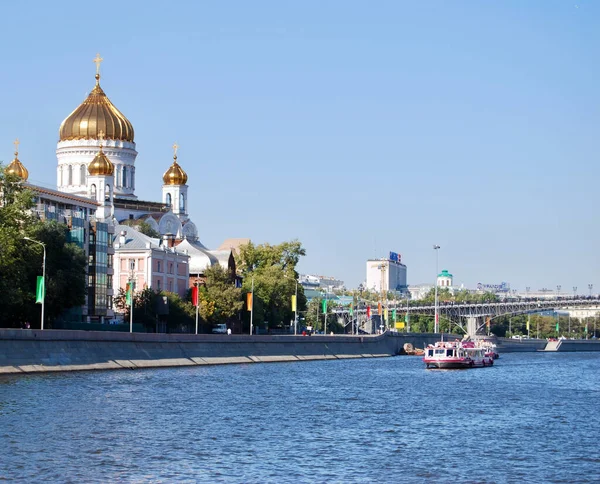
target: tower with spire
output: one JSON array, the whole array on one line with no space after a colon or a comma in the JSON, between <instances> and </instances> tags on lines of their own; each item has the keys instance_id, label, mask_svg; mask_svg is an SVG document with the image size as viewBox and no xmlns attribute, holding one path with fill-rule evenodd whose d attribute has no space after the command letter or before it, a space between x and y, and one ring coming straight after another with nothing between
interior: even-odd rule
<instances>
[{"instance_id":1,"label":"tower with spire","mask_svg":"<svg viewBox=\"0 0 600 484\"><path fill-rule=\"evenodd\" d=\"M172 212L184 223L187 219L187 192L188 188L187 184L188 176L178 163L177 151L179 147L176 142L173 146L174 153L172 164L163 176L163 182L162 195L164 204L171 207Z\"/></svg>"},{"instance_id":2,"label":"tower with spire","mask_svg":"<svg viewBox=\"0 0 600 484\"><path fill-rule=\"evenodd\" d=\"M57 174L57 187L61 191L76 195L89 196L90 184L88 177L88 166L100 152L100 145L103 144L103 153L110 159L114 166L114 197L135 200L135 161L137 154L132 124L110 101L100 86L100 64L103 60L98 53L94 61L96 65L95 86L85 100L61 123L56 153L58 161ZM98 137L101 132L105 135L103 141Z\"/></svg>"},{"instance_id":3,"label":"tower with spire","mask_svg":"<svg viewBox=\"0 0 600 484\"><path fill-rule=\"evenodd\" d=\"M88 166L88 196L99 205L96 211L96 217L102 220L106 220L111 218L114 212L113 198L114 182L114 165L107 157L103 151L102 142L105 134L101 131L98 134L100 144L98 154Z\"/></svg>"}]
</instances>

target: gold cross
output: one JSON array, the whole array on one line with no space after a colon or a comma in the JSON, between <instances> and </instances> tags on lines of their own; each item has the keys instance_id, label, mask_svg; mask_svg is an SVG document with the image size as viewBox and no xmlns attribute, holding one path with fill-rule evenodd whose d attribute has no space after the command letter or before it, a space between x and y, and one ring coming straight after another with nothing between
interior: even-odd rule
<instances>
[{"instance_id":1,"label":"gold cross","mask_svg":"<svg viewBox=\"0 0 600 484\"><path fill-rule=\"evenodd\" d=\"M99 53L98 52L93 62L96 63L96 75L99 75L100 71L100 65L103 60L103 58L101 58Z\"/></svg>"},{"instance_id":2,"label":"gold cross","mask_svg":"<svg viewBox=\"0 0 600 484\"><path fill-rule=\"evenodd\" d=\"M18 149L20 142L18 138L14 141L13 145L14 143L15 147L15 155L18 154Z\"/></svg>"},{"instance_id":3,"label":"gold cross","mask_svg":"<svg viewBox=\"0 0 600 484\"><path fill-rule=\"evenodd\" d=\"M174 152L174 158L178 157L177 156L177 151L179 147L180 146L176 143L175 142L173 146Z\"/></svg>"},{"instance_id":4,"label":"gold cross","mask_svg":"<svg viewBox=\"0 0 600 484\"><path fill-rule=\"evenodd\" d=\"M100 142L100 146L102 146L102 141L104 140L105 134L103 130L100 130L98 134L98 138Z\"/></svg>"}]
</instances>

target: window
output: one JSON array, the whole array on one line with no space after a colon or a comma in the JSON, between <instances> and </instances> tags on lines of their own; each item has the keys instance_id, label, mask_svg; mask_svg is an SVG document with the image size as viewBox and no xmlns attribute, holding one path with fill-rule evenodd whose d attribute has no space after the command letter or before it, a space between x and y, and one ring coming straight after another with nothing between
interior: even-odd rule
<instances>
[{"instance_id":1,"label":"window","mask_svg":"<svg viewBox=\"0 0 600 484\"><path fill-rule=\"evenodd\" d=\"M97 191L96 186L95 184L92 184L90 188L90 197L95 200L96 200Z\"/></svg>"},{"instance_id":2,"label":"window","mask_svg":"<svg viewBox=\"0 0 600 484\"><path fill-rule=\"evenodd\" d=\"M172 274L173 274L173 263L170 263L169 268L169 273Z\"/></svg>"},{"instance_id":3,"label":"window","mask_svg":"<svg viewBox=\"0 0 600 484\"><path fill-rule=\"evenodd\" d=\"M168 291L171 292L172 292L172 282L170 279L168 282Z\"/></svg>"},{"instance_id":4,"label":"window","mask_svg":"<svg viewBox=\"0 0 600 484\"><path fill-rule=\"evenodd\" d=\"M86 181L86 174L87 168L86 170L86 165L81 165L80 168L80 185L85 185Z\"/></svg>"},{"instance_id":5,"label":"window","mask_svg":"<svg viewBox=\"0 0 600 484\"><path fill-rule=\"evenodd\" d=\"M161 261L157 261L157 272L161 272Z\"/></svg>"},{"instance_id":6,"label":"window","mask_svg":"<svg viewBox=\"0 0 600 484\"><path fill-rule=\"evenodd\" d=\"M112 268L113 266L113 256L112 254L108 254L107 259L107 266L108 268Z\"/></svg>"},{"instance_id":7,"label":"window","mask_svg":"<svg viewBox=\"0 0 600 484\"><path fill-rule=\"evenodd\" d=\"M166 198L165 204L171 207L172 203L171 193L167 193Z\"/></svg>"},{"instance_id":8,"label":"window","mask_svg":"<svg viewBox=\"0 0 600 484\"><path fill-rule=\"evenodd\" d=\"M157 290L160 291L161 289L161 280L159 279L157 279Z\"/></svg>"},{"instance_id":9,"label":"window","mask_svg":"<svg viewBox=\"0 0 600 484\"><path fill-rule=\"evenodd\" d=\"M181 194L180 197L180 206L179 208L181 212L185 212L185 198L183 194Z\"/></svg>"},{"instance_id":10,"label":"window","mask_svg":"<svg viewBox=\"0 0 600 484\"><path fill-rule=\"evenodd\" d=\"M126 188L128 186L127 173L127 167L125 166L123 166L122 178L123 186L124 187Z\"/></svg>"},{"instance_id":11,"label":"window","mask_svg":"<svg viewBox=\"0 0 600 484\"><path fill-rule=\"evenodd\" d=\"M105 187L105 200L110 200L110 185L107 184Z\"/></svg>"},{"instance_id":12,"label":"window","mask_svg":"<svg viewBox=\"0 0 600 484\"><path fill-rule=\"evenodd\" d=\"M73 177L72 167L70 164L67 169L67 183L68 185L72 185Z\"/></svg>"}]
</instances>

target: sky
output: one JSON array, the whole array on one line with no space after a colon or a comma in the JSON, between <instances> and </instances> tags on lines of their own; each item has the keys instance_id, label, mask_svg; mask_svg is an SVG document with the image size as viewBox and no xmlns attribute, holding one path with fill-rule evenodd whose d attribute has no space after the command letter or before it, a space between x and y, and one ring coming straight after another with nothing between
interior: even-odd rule
<instances>
[{"instance_id":1,"label":"sky","mask_svg":"<svg viewBox=\"0 0 600 484\"><path fill-rule=\"evenodd\" d=\"M101 86L118 109L133 123L137 147L136 194L141 200L161 199L162 175L172 162L172 143L179 143L178 160L189 176L189 212L204 245L215 249L226 238L247 237L256 243L278 243L298 238L306 250L298 271L335 277L354 288L366 278L366 260L398 251L408 268L408 284L433 283L436 272L435 244L439 244L439 268L453 272L456 285L509 282L514 289L557 289L587 294L590 283L600 292L598 201L600 105L600 1L519 0L321 1L128 2L107 0L100 3L71 2L2 2L0 40L0 161L11 162L14 138L20 138L20 156L34 184L56 187L56 146L60 124L84 99L94 85L96 52L103 56Z\"/></svg>"}]
</instances>

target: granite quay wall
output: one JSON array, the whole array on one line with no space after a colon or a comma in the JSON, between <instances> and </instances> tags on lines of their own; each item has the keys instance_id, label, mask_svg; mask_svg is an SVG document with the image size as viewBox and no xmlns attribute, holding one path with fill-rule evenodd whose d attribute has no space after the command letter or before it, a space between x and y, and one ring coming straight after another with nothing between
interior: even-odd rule
<instances>
[{"instance_id":1,"label":"granite quay wall","mask_svg":"<svg viewBox=\"0 0 600 484\"><path fill-rule=\"evenodd\" d=\"M34 330L0 329L0 373L22 373L85 370L187 366L219 364L296 361L322 359L359 358L391 356L401 354L404 343L409 342L416 347L422 347L428 343L436 341L439 337L431 334L416 334L406 335L390 333L372 336L319 336L270 335L266 336L229 335L154 334L63 330Z\"/></svg>"},{"instance_id":2,"label":"granite quay wall","mask_svg":"<svg viewBox=\"0 0 600 484\"><path fill-rule=\"evenodd\" d=\"M562 339L557 351L562 352L572 352L595 351L600 351L600 340L596 339L597 340L563 340Z\"/></svg>"}]
</instances>

